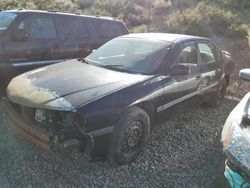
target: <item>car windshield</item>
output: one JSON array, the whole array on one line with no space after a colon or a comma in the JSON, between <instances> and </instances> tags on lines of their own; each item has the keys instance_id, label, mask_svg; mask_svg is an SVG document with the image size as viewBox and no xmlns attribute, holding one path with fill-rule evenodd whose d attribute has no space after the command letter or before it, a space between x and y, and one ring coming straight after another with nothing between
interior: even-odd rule
<instances>
[{"instance_id":1,"label":"car windshield","mask_svg":"<svg viewBox=\"0 0 250 188\"><path fill-rule=\"evenodd\" d=\"M7 29L9 25L10 25L17 15L18 14L7 12L4 12L0 13L0 32L1 32Z\"/></svg>"},{"instance_id":2,"label":"car windshield","mask_svg":"<svg viewBox=\"0 0 250 188\"><path fill-rule=\"evenodd\" d=\"M172 45L171 42L151 40L147 39L129 38L117 38L107 43L95 51L91 54L85 59L88 63L120 71L143 74L150 74L157 70L163 62L168 52Z\"/></svg>"}]
</instances>

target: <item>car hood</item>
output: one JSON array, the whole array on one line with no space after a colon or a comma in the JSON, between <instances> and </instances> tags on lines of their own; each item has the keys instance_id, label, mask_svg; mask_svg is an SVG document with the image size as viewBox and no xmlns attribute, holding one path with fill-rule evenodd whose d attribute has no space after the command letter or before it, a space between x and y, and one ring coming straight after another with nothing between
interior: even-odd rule
<instances>
[{"instance_id":1,"label":"car hood","mask_svg":"<svg viewBox=\"0 0 250 188\"><path fill-rule=\"evenodd\" d=\"M86 104L131 85L149 79L151 76L133 74L125 73L91 65L74 60L70 60L70 61L33 70L16 77L11 81L7 89L7 95L9 100L18 104L30 107L69 111L75 110L78 106Z\"/></svg>"},{"instance_id":2,"label":"car hood","mask_svg":"<svg viewBox=\"0 0 250 188\"><path fill-rule=\"evenodd\" d=\"M226 155L235 166L240 168L243 172L249 176L250 174L250 134L249 119L250 115L249 111L250 105L250 91L249 93L245 95L243 99L240 102L232 111L228 117L223 128L221 136L221 140L223 144L223 150Z\"/></svg>"},{"instance_id":3,"label":"car hood","mask_svg":"<svg viewBox=\"0 0 250 188\"><path fill-rule=\"evenodd\" d=\"M241 124L243 115L249 114L248 115L250 116L249 112L250 104L250 92L248 93L247 93L239 103L232 111L229 115L224 125L221 136L221 140L223 143L226 139L231 126L234 123L239 125Z\"/></svg>"}]
</instances>

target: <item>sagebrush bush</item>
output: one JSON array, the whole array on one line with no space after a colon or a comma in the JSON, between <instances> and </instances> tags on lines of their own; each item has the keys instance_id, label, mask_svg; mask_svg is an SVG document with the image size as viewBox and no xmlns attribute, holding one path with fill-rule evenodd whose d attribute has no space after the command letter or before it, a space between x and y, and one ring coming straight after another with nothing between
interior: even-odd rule
<instances>
[{"instance_id":1,"label":"sagebrush bush","mask_svg":"<svg viewBox=\"0 0 250 188\"><path fill-rule=\"evenodd\" d=\"M148 26L144 24L139 26L138 26L132 29L134 30L131 32L136 33L143 33L148 32Z\"/></svg>"},{"instance_id":2,"label":"sagebrush bush","mask_svg":"<svg viewBox=\"0 0 250 188\"><path fill-rule=\"evenodd\" d=\"M146 26L149 22L148 13L148 9L146 9L141 5L139 5L134 2L127 4L126 9L124 11L124 15L123 19L129 27L136 27L145 24Z\"/></svg>"},{"instance_id":3,"label":"sagebrush bush","mask_svg":"<svg viewBox=\"0 0 250 188\"><path fill-rule=\"evenodd\" d=\"M225 2L223 3L229 6L239 8L239 7L244 8L249 8L250 6L250 0L226 0L222 1Z\"/></svg>"},{"instance_id":4,"label":"sagebrush bush","mask_svg":"<svg viewBox=\"0 0 250 188\"><path fill-rule=\"evenodd\" d=\"M83 13L95 15L109 16L116 17L120 17L120 13L121 15L123 12L124 7L126 2L125 0L99 0L97 1L93 1L91 7L88 7L82 10L83 12Z\"/></svg>"},{"instance_id":5,"label":"sagebrush bush","mask_svg":"<svg viewBox=\"0 0 250 188\"><path fill-rule=\"evenodd\" d=\"M238 22L237 16L230 12L231 11L226 11L214 5L209 5L201 1L196 8L192 8L184 10L184 11L173 14L166 18L165 27L165 31L167 32L180 33L196 35L209 37L210 36L223 36L227 37L240 38L248 36L247 27L242 24L243 23Z\"/></svg>"}]
</instances>

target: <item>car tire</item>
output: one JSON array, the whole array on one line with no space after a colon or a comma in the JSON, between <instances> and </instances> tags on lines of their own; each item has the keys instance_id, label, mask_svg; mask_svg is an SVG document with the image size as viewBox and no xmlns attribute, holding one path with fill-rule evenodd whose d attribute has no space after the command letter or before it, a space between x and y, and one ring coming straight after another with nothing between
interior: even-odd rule
<instances>
[{"instance_id":1,"label":"car tire","mask_svg":"<svg viewBox=\"0 0 250 188\"><path fill-rule=\"evenodd\" d=\"M227 82L224 78L220 83L220 84L219 88L218 88L216 93L206 102L207 105L211 107L217 107L221 105L225 95L226 94Z\"/></svg>"},{"instance_id":2,"label":"car tire","mask_svg":"<svg viewBox=\"0 0 250 188\"><path fill-rule=\"evenodd\" d=\"M132 107L127 110L123 114L118 121L113 131L112 136L109 153L109 159L112 163L121 165L123 164L127 164L134 160L143 150L149 138L150 132L150 120L148 114L142 109L138 107Z\"/></svg>"}]
</instances>

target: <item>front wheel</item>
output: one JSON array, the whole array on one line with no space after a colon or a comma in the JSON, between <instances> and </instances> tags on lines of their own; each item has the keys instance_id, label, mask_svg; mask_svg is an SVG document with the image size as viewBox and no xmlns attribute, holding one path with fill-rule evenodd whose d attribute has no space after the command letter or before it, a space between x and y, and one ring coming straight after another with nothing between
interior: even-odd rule
<instances>
[{"instance_id":1,"label":"front wheel","mask_svg":"<svg viewBox=\"0 0 250 188\"><path fill-rule=\"evenodd\" d=\"M221 105L225 95L226 94L227 82L224 78L220 83L220 84L216 92L206 103L208 105L212 107L217 107Z\"/></svg>"},{"instance_id":2,"label":"front wheel","mask_svg":"<svg viewBox=\"0 0 250 188\"><path fill-rule=\"evenodd\" d=\"M112 134L112 136L109 155L109 159L113 162L119 164L125 164L129 163L135 159L138 155L144 148L148 140L150 132L150 120L148 114L142 109L138 107L131 107L120 117Z\"/></svg>"}]
</instances>

